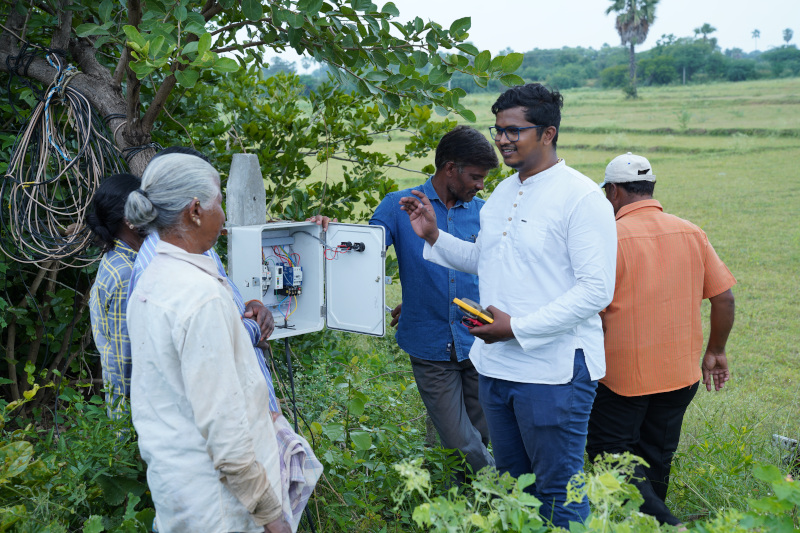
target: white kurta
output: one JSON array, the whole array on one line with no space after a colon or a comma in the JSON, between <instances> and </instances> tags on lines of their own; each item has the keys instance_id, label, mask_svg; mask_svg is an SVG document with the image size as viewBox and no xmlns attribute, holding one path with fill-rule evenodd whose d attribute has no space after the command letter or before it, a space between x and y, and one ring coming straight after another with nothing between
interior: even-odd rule
<instances>
[{"instance_id":1,"label":"white kurta","mask_svg":"<svg viewBox=\"0 0 800 533\"><path fill-rule=\"evenodd\" d=\"M481 228L476 244L461 241L441 231L433 247L426 243L423 252L425 258L444 266L479 274L480 304L484 307L491 305L511 315L511 325L515 339L488 345L476 338L469 356L479 373L494 378L523 383L562 384L572 380L575 349L583 349L592 380L601 379L606 374L602 325L598 313L610 303L614 290L617 246L615 221L612 207L596 184L585 176L565 165L563 161L521 182L518 173L506 179L494 190L481 212Z\"/></svg>"},{"instance_id":2,"label":"white kurta","mask_svg":"<svg viewBox=\"0 0 800 533\"><path fill-rule=\"evenodd\" d=\"M128 326L132 348L131 409L142 456L148 464L147 476L157 513L157 527L161 533L194 531L215 532L262 532L265 517L280 512L280 470L276 437L268 406L268 388L253 353L251 340L244 327L225 279L220 277L213 259L202 255L191 254L162 241L157 248L158 254L141 278L128 304Z\"/></svg>"}]
</instances>

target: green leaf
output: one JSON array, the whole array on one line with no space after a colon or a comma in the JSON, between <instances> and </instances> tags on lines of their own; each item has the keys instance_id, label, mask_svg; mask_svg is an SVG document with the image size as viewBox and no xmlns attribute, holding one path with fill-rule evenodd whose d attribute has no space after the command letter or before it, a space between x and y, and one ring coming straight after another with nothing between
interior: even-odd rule
<instances>
[{"instance_id":1,"label":"green leaf","mask_svg":"<svg viewBox=\"0 0 800 533\"><path fill-rule=\"evenodd\" d=\"M155 67L150 66L145 63L146 62L140 61L130 63L130 67L134 72L140 80L144 78L151 73L156 70Z\"/></svg>"},{"instance_id":2,"label":"green leaf","mask_svg":"<svg viewBox=\"0 0 800 533\"><path fill-rule=\"evenodd\" d=\"M100 533L105 531L102 516L96 515L92 515L84 522L82 532L85 533Z\"/></svg>"},{"instance_id":3,"label":"green leaf","mask_svg":"<svg viewBox=\"0 0 800 533\"><path fill-rule=\"evenodd\" d=\"M199 72L195 70L189 69L183 70L176 70L175 75L177 80L180 85L187 88L193 88L198 80L199 78Z\"/></svg>"},{"instance_id":4,"label":"green leaf","mask_svg":"<svg viewBox=\"0 0 800 533\"><path fill-rule=\"evenodd\" d=\"M350 435L352 441L356 449L361 450L367 450L371 447L372 443L371 435L369 433L361 431L353 431Z\"/></svg>"},{"instance_id":5,"label":"green leaf","mask_svg":"<svg viewBox=\"0 0 800 533\"><path fill-rule=\"evenodd\" d=\"M506 56L502 59L501 69L503 72L510 73L516 71L520 67L522 63L524 58L523 54L519 53L511 53Z\"/></svg>"},{"instance_id":6,"label":"green leaf","mask_svg":"<svg viewBox=\"0 0 800 533\"><path fill-rule=\"evenodd\" d=\"M123 30L128 40L133 42L141 47L145 47L146 41L135 27L130 25L124 25Z\"/></svg>"},{"instance_id":7,"label":"green leaf","mask_svg":"<svg viewBox=\"0 0 800 533\"><path fill-rule=\"evenodd\" d=\"M491 54L488 50L484 50L478 54L475 58L474 63L475 69L481 72L485 72L488 68L490 64L491 58Z\"/></svg>"},{"instance_id":8,"label":"green leaf","mask_svg":"<svg viewBox=\"0 0 800 533\"><path fill-rule=\"evenodd\" d=\"M367 80L373 82L381 82L387 80L390 76L384 72L378 71L370 71L363 77Z\"/></svg>"},{"instance_id":9,"label":"green leaf","mask_svg":"<svg viewBox=\"0 0 800 533\"><path fill-rule=\"evenodd\" d=\"M349 402L347 407L349 413L355 416L359 416L364 413L365 408L365 404L363 400L359 398L352 398Z\"/></svg>"},{"instance_id":10,"label":"green leaf","mask_svg":"<svg viewBox=\"0 0 800 533\"><path fill-rule=\"evenodd\" d=\"M396 94L388 93L383 94L383 102L391 109L395 110L399 108L401 104L400 98Z\"/></svg>"},{"instance_id":11,"label":"green leaf","mask_svg":"<svg viewBox=\"0 0 800 533\"><path fill-rule=\"evenodd\" d=\"M186 7L180 6L178 6L173 12L176 19L180 22L181 22L185 21L187 17L187 12L188 14Z\"/></svg>"},{"instance_id":12,"label":"green leaf","mask_svg":"<svg viewBox=\"0 0 800 533\"><path fill-rule=\"evenodd\" d=\"M472 123L476 122L476 116L474 112L468 109L464 108L459 110L459 114L463 117L468 121Z\"/></svg>"},{"instance_id":13,"label":"green leaf","mask_svg":"<svg viewBox=\"0 0 800 533\"><path fill-rule=\"evenodd\" d=\"M0 446L0 465L4 465L0 473L0 484L4 483L13 478L21 474L27 469L33 454L33 447L30 442L22 441L15 441Z\"/></svg>"},{"instance_id":14,"label":"green leaf","mask_svg":"<svg viewBox=\"0 0 800 533\"><path fill-rule=\"evenodd\" d=\"M242 0L242 12L244 16L248 19L252 21L257 21L261 19L263 15L263 12L260 0Z\"/></svg>"},{"instance_id":15,"label":"green leaf","mask_svg":"<svg viewBox=\"0 0 800 533\"><path fill-rule=\"evenodd\" d=\"M468 30L471 26L471 17L464 17L454 21L451 25L449 29L451 36L455 36L464 31Z\"/></svg>"},{"instance_id":16,"label":"green leaf","mask_svg":"<svg viewBox=\"0 0 800 533\"><path fill-rule=\"evenodd\" d=\"M390 2L387 2L383 7L381 11L394 17L399 17L400 13L394 3Z\"/></svg>"},{"instance_id":17,"label":"green leaf","mask_svg":"<svg viewBox=\"0 0 800 533\"><path fill-rule=\"evenodd\" d=\"M324 0L300 0L297 4L297 10L306 13L313 14L317 14L323 6Z\"/></svg>"},{"instance_id":18,"label":"green leaf","mask_svg":"<svg viewBox=\"0 0 800 533\"><path fill-rule=\"evenodd\" d=\"M163 46L165 41L165 36L159 35L150 41L151 43L150 49L150 53L152 57L157 57Z\"/></svg>"},{"instance_id":19,"label":"green leaf","mask_svg":"<svg viewBox=\"0 0 800 533\"><path fill-rule=\"evenodd\" d=\"M207 31L204 25L193 21L188 23L184 26L184 30L189 33L199 36L203 35Z\"/></svg>"},{"instance_id":20,"label":"green leaf","mask_svg":"<svg viewBox=\"0 0 800 533\"><path fill-rule=\"evenodd\" d=\"M199 56L203 56L210 50L211 42L211 36L208 32L199 37L197 51Z\"/></svg>"},{"instance_id":21,"label":"green leaf","mask_svg":"<svg viewBox=\"0 0 800 533\"><path fill-rule=\"evenodd\" d=\"M286 19L289 25L293 28L297 29L302 28L305 22L305 16L301 13L290 12L286 14Z\"/></svg>"},{"instance_id":22,"label":"green leaf","mask_svg":"<svg viewBox=\"0 0 800 533\"><path fill-rule=\"evenodd\" d=\"M109 505L118 506L122 504L128 495L139 496L143 494L147 489L146 485L133 478L120 475L116 476L111 476L103 474L96 478L96 482L102 491L103 498Z\"/></svg>"},{"instance_id":23,"label":"green leaf","mask_svg":"<svg viewBox=\"0 0 800 533\"><path fill-rule=\"evenodd\" d=\"M183 53L186 54L197 53L198 49L198 41L194 41L187 43L183 48Z\"/></svg>"},{"instance_id":24,"label":"green leaf","mask_svg":"<svg viewBox=\"0 0 800 533\"><path fill-rule=\"evenodd\" d=\"M239 65L234 59L226 57L219 57L213 66L213 70L220 73L235 72L239 70Z\"/></svg>"},{"instance_id":25,"label":"green leaf","mask_svg":"<svg viewBox=\"0 0 800 533\"><path fill-rule=\"evenodd\" d=\"M388 66L389 62L386 57L383 53L374 50L371 54L374 62L377 66L381 68L385 68Z\"/></svg>"},{"instance_id":26,"label":"green leaf","mask_svg":"<svg viewBox=\"0 0 800 533\"><path fill-rule=\"evenodd\" d=\"M115 3L111 0L103 0L100 4L98 9L100 20L105 23L111 19L111 12Z\"/></svg>"},{"instance_id":27,"label":"green leaf","mask_svg":"<svg viewBox=\"0 0 800 533\"><path fill-rule=\"evenodd\" d=\"M417 68L420 69L427 65L428 61L428 56L425 52L419 51L413 51L412 56L413 60Z\"/></svg>"},{"instance_id":28,"label":"green leaf","mask_svg":"<svg viewBox=\"0 0 800 533\"><path fill-rule=\"evenodd\" d=\"M783 480L783 476L780 470L775 465L758 465L753 468L753 475L759 480L771 483L779 482Z\"/></svg>"},{"instance_id":29,"label":"green leaf","mask_svg":"<svg viewBox=\"0 0 800 533\"><path fill-rule=\"evenodd\" d=\"M461 43L456 46L459 50L472 56L475 56L479 54L478 48L473 45L469 43Z\"/></svg>"},{"instance_id":30,"label":"green leaf","mask_svg":"<svg viewBox=\"0 0 800 533\"><path fill-rule=\"evenodd\" d=\"M86 37L96 35L109 35L109 32L105 29L95 24L80 24L75 30L76 34L80 37Z\"/></svg>"},{"instance_id":31,"label":"green leaf","mask_svg":"<svg viewBox=\"0 0 800 533\"><path fill-rule=\"evenodd\" d=\"M353 10L358 11L366 12L367 11L374 11L375 7L370 0L349 0Z\"/></svg>"},{"instance_id":32,"label":"green leaf","mask_svg":"<svg viewBox=\"0 0 800 533\"><path fill-rule=\"evenodd\" d=\"M340 423L331 423L325 425L322 430L323 434L330 440L333 442L343 441L344 437L344 426Z\"/></svg>"},{"instance_id":33,"label":"green leaf","mask_svg":"<svg viewBox=\"0 0 800 533\"><path fill-rule=\"evenodd\" d=\"M428 81L433 85L441 85L445 83L450 79L450 75L445 67L441 66L431 70L428 76Z\"/></svg>"},{"instance_id":34,"label":"green leaf","mask_svg":"<svg viewBox=\"0 0 800 533\"><path fill-rule=\"evenodd\" d=\"M450 112L447 109L437 105L438 106L434 106L434 111L440 116L444 116L442 117L449 115Z\"/></svg>"},{"instance_id":35,"label":"green leaf","mask_svg":"<svg viewBox=\"0 0 800 533\"><path fill-rule=\"evenodd\" d=\"M11 379L0 377L0 386L2 385L11 384L15 382Z\"/></svg>"},{"instance_id":36,"label":"green leaf","mask_svg":"<svg viewBox=\"0 0 800 533\"><path fill-rule=\"evenodd\" d=\"M525 83L523 78L515 74L508 74L501 77L500 81L503 85L511 87L511 86L522 85Z\"/></svg>"},{"instance_id":37,"label":"green leaf","mask_svg":"<svg viewBox=\"0 0 800 533\"><path fill-rule=\"evenodd\" d=\"M109 36L101 36L94 40L93 46L98 50L103 47L106 43L110 42L113 39Z\"/></svg>"}]
</instances>

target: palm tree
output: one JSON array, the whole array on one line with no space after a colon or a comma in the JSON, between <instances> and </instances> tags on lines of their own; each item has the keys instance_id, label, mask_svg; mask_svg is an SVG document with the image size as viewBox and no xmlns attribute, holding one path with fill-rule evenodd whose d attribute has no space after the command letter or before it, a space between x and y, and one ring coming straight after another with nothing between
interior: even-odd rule
<instances>
[{"instance_id":1,"label":"palm tree","mask_svg":"<svg viewBox=\"0 0 800 533\"><path fill-rule=\"evenodd\" d=\"M791 40L793 36L793 30L789 28L787 28L783 30L783 37L784 41L788 44Z\"/></svg>"},{"instance_id":2,"label":"palm tree","mask_svg":"<svg viewBox=\"0 0 800 533\"><path fill-rule=\"evenodd\" d=\"M642 44L646 39L650 26L655 20L655 9L659 0L612 0L612 5L606 10L606 14L617 13L615 25L621 39L621 45L630 45L630 82L631 86L629 94L633 98L637 97L636 83L635 45Z\"/></svg>"},{"instance_id":3,"label":"palm tree","mask_svg":"<svg viewBox=\"0 0 800 533\"><path fill-rule=\"evenodd\" d=\"M757 50L757 41L760 37L760 32L758 29L754 29L751 35L755 42L755 50Z\"/></svg>"},{"instance_id":4,"label":"palm tree","mask_svg":"<svg viewBox=\"0 0 800 533\"><path fill-rule=\"evenodd\" d=\"M701 27L694 29L695 36L702 34L704 42L707 42L708 35L712 33L717 31L717 29L708 23L704 23Z\"/></svg>"}]
</instances>

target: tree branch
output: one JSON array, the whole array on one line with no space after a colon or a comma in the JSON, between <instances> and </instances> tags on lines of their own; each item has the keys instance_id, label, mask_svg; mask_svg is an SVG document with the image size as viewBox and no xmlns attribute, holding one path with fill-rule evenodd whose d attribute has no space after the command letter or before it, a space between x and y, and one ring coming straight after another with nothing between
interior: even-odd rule
<instances>
[{"instance_id":1,"label":"tree branch","mask_svg":"<svg viewBox=\"0 0 800 533\"><path fill-rule=\"evenodd\" d=\"M130 60L130 53L127 47L125 47L120 57L117 65L114 72L113 77L112 86L116 91L121 91L121 86L123 77L125 76L126 70Z\"/></svg>"},{"instance_id":2,"label":"tree branch","mask_svg":"<svg viewBox=\"0 0 800 533\"><path fill-rule=\"evenodd\" d=\"M270 43L263 40L242 44L233 45L213 50L213 51L218 54L235 50L241 50L258 46L269 44Z\"/></svg>"},{"instance_id":3,"label":"tree branch","mask_svg":"<svg viewBox=\"0 0 800 533\"><path fill-rule=\"evenodd\" d=\"M139 115L140 101L141 83L129 65L130 64L126 62L125 69L127 80L127 106L126 111L127 123L123 137L133 145L136 145L136 141L133 137L133 131L139 131ZM141 21L142 13L142 9L140 0L128 0L128 24L137 28ZM126 46L126 52L129 52ZM125 133L128 134L126 138Z\"/></svg>"},{"instance_id":4,"label":"tree branch","mask_svg":"<svg viewBox=\"0 0 800 533\"><path fill-rule=\"evenodd\" d=\"M207 22L215 16L221 12L222 12L223 8L220 4L213 0L208 0L201 13L205 20Z\"/></svg>"},{"instance_id":5,"label":"tree branch","mask_svg":"<svg viewBox=\"0 0 800 533\"><path fill-rule=\"evenodd\" d=\"M19 49L14 39L21 42L25 40L21 36L22 30L24 26L25 17L12 8L9 16L6 22L7 26L0 25L4 32L0 34L0 50L8 51L8 55L15 55ZM5 67L5 61L3 61L1 68Z\"/></svg>"},{"instance_id":6,"label":"tree branch","mask_svg":"<svg viewBox=\"0 0 800 533\"><path fill-rule=\"evenodd\" d=\"M71 0L60 0L59 4L58 19L58 24L52 37L50 47L54 49L59 49L66 50L68 47L71 33L73 13L69 7L71 3Z\"/></svg>"},{"instance_id":7,"label":"tree branch","mask_svg":"<svg viewBox=\"0 0 800 533\"><path fill-rule=\"evenodd\" d=\"M158 115L165 105L169 95L178 82L174 74L171 74L165 78L161 85L158 89L152 101L142 118L141 123L143 130L150 132Z\"/></svg>"},{"instance_id":8,"label":"tree branch","mask_svg":"<svg viewBox=\"0 0 800 533\"><path fill-rule=\"evenodd\" d=\"M210 33L212 37L221 33L232 30L237 29L249 25L256 25L262 23L266 23L272 26L272 19L267 17L254 22L249 20L241 21L236 23L232 23L226 26L220 28Z\"/></svg>"}]
</instances>

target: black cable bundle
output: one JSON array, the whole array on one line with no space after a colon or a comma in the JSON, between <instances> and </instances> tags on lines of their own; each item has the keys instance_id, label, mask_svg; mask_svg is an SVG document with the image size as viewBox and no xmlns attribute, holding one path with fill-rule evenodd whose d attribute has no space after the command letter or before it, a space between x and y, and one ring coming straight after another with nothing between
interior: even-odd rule
<instances>
[{"instance_id":1,"label":"black cable bundle","mask_svg":"<svg viewBox=\"0 0 800 533\"><path fill-rule=\"evenodd\" d=\"M73 66L65 66L58 52L46 51L44 56L57 71L54 81L45 92L17 138L10 163L0 186L0 198L4 202L0 211L0 249L15 260L49 269L65 266L83 267L97 260L98 256L87 254L93 237L85 223L88 208L101 179L107 175L121 172L125 167L108 133L104 122L97 116L86 97L68 84L77 71ZM12 73L19 75L18 68L25 66L26 57L18 57Z\"/></svg>"}]
</instances>

